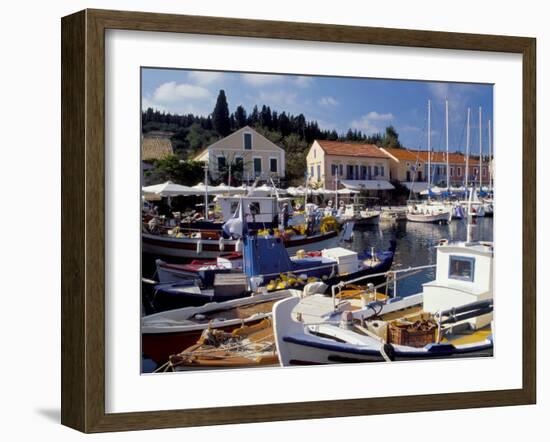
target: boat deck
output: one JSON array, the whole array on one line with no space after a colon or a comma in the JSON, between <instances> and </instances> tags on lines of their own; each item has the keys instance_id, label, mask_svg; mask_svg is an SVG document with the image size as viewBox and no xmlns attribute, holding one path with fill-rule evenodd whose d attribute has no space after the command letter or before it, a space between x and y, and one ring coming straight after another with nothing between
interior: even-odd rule
<instances>
[{"instance_id":1,"label":"boat deck","mask_svg":"<svg viewBox=\"0 0 550 442\"><path fill-rule=\"evenodd\" d=\"M477 330L472 330L460 323L455 325L454 328L450 328L450 332L446 333L441 342L446 343L450 343L454 345L462 345L478 343L486 340L492 333L491 326L489 325ZM423 312L422 306L418 305L405 309L385 314L380 317L384 321L391 321L399 319L406 319L410 317L415 317Z\"/></svg>"},{"instance_id":2,"label":"boat deck","mask_svg":"<svg viewBox=\"0 0 550 442\"><path fill-rule=\"evenodd\" d=\"M467 330L469 331L460 331L451 334L447 334L442 340L442 342L451 343L456 346L457 345L474 344L485 340L491 335L492 331L490 325L483 328L475 331Z\"/></svg>"},{"instance_id":3,"label":"boat deck","mask_svg":"<svg viewBox=\"0 0 550 442\"><path fill-rule=\"evenodd\" d=\"M258 314L266 314L271 313L273 306L279 299L275 299L259 303L249 304L230 309L218 310L203 314L200 318L195 317L194 320L197 323L207 323L213 320L218 319L230 320L233 319L245 319Z\"/></svg>"}]
</instances>

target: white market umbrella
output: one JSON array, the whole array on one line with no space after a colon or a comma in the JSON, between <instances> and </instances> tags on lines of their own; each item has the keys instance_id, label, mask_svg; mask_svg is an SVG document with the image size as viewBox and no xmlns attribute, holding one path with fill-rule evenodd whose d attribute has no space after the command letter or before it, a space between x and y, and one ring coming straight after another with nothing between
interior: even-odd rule
<instances>
[{"instance_id":1,"label":"white market umbrella","mask_svg":"<svg viewBox=\"0 0 550 442\"><path fill-rule=\"evenodd\" d=\"M338 194L341 195L349 195L358 194L359 192L359 191L346 188L347 189L344 189L338 190Z\"/></svg>"},{"instance_id":2,"label":"white market umbrella","mask_svg":"<svg viewBox=\"0 0 550 442\"><path fill-rule=\"evenodd\" d=\"M170 181L167 182L149 186L142 187L142 190L146 196L149 195L154 195L158 197L170 197L182 195L188 195L194 191L190 187L177 184Z\"/></svg>"}]
</instances>

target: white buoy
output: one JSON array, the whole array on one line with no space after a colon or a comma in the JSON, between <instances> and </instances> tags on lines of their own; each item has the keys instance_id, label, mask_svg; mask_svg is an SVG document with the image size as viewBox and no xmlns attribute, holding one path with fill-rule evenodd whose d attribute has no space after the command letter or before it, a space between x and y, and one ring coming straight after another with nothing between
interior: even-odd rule
<instances>
[{"instance_id":1,"label":"white buoy","mask_svg":"<svg viewBox=\"0 0 550 442\"><path fill-rule=\"evenodd\" d=\"M202 239L199 239L197 242L196 249L196 253L198 254L202 253L203 247Z\"/></svg>"},{"instance_id":2,"label":"white buoy","mask_svg":"<svg viewBox=\"0 0 550 442\"><path fill-rule=\"evenodd\" d=\"M221 237L219 239L219 249L220 251L224 251L225 246L224 239L225 238Z\"/></svg>"}]
</instances>

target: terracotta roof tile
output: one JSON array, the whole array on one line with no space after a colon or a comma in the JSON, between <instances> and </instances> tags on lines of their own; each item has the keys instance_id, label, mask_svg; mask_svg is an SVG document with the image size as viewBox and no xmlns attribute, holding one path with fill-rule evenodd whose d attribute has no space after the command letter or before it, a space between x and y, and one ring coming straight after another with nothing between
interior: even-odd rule
<instances>
[{"instance_id":1,"label":"terracotta roof tile","mask_svg":"<svg viewBox=\"0 0 550 442\"><path fill-rule=\"evenodd\" d=\"M390 155L398 159L398 160L413 161L413 162L417 160L417 156L416 152L411 151L404 148L383 148L382 150L387 152Z\"/></svg>"},{"instance_id":2,"label":"terracotta roof tile","mask_svg":"<svg viewBox=\"0 0 550 442\"><path fill-rule=\"evenodd\" d=\"M142 161L161 159L173 154L172 144L169 138L163 137L144 137L142 143Z\"/></svg>"},{"instance_id":3,"label":"terracotta roof tile","mask_svg":"<svg viewBox=\"0 0 550 442\"><path fill-rule=\"evenodd\" d=\"M320 140L316 140L327 155L337 155L359 157L387 158L387 155L382 152L376 145L363 143L347 142Z\"/></svg>"},{"instance_id":4,"label":"terracotta roof tile","mask_svg":"<svg viewBox=\"0 0 550 442\"><path fill-rule=\"evenodd\" d=\"M387 153L401 161L413 161L411 162L419 161L423 163L428 162L428 152L424 150L420 151L416 150L411 150L403 148L383 148ZM449 164L466 164L465 155L461 153L449 153ZM431 157L431 161L439 163L443 163L446 162L446 152L432 152ZM479 157L470 156L470 161L474 166L475 162L479 162ZM485 159L482 163L486 163Z\"/></svg>"},{"instance_id":5,"label":"terracotta roof tile","mask_svg":"<svg viewBox=\"0 0 550 442\"><path fill-rule=\"evenodd\" d=\"M449 164L466 164L466 156L461 153L449 153ZM431 157L431 161L434 162L442 163L446 162L446 152L432 152ZM426 162L428 161L428 151L410 151L417 155L418 153L418 157L421 161ZM474 157L470 155L469 161L473 166L476 162L479 163L479 157ZM485 159L482 163L486 163Z\"/></svg>"}]
</instances>

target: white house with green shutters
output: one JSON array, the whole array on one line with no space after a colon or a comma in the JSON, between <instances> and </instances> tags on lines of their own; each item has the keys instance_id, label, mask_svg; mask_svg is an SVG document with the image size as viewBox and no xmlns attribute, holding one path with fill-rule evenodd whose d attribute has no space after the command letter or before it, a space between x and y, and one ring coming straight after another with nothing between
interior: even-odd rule
<instances>
[{"instance_id":1,"label":"white house with green shutters","mask_svg":"<svg viewBox=\"0 0 550 442\"><path fill-rule=\"evenodd\" d=\"M212 177L216 178L219 172L225 170L228 164L243 164L243 180L253 180L257 178L263 180L284 178L285 174L285 151L249 126L246 126L219 140L206 148L194 157L195 161L209 162L209 170Z\"/></svg>"}]
</instances>

